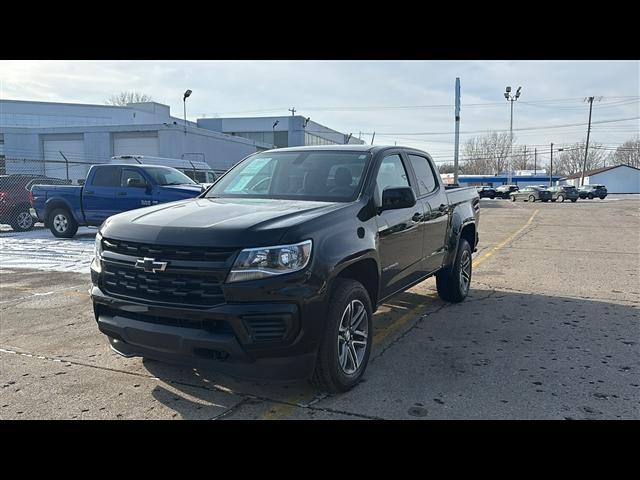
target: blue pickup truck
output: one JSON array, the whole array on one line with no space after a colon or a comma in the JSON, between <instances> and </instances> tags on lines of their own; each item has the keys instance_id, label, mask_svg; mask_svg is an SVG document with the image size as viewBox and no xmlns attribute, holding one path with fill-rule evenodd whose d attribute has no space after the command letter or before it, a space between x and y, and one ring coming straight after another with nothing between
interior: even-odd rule
<instances>
[{"instance_id":1,"label":"blue pickup truck","mask_svg":"<svg viewBox=\"0 0 640 480\"><path fill-rule=\"evenodd\" d=\"M31 215L50 229L54 236L61 238L72 238L80 225L99 226L110 216L137 208L196 197L205 189L181 172L171 167L147 165L106 164L91 166L83 186L35 185L32 189L32 202Z\"/></svg>"}]
</instances>

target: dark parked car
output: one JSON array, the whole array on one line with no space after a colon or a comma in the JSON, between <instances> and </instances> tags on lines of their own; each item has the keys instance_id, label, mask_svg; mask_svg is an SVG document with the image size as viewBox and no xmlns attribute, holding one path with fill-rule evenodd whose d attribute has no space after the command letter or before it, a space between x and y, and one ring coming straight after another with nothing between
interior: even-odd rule
<instances>
[{"instance_id":1,"label":"dark parked car","mask_svg":"<svg viewBox=\"0 0 640 480\"><path fill-rule=\"evenodd\" d=\"M607 196L607 190L605 185L599 184L593 184L589 185L584 185L579 187L578 191L580 199L592 199L596 197L603 199Z\"/></svg>"},{"instance_id":2,"label":"dark parked car","mask_svg":"<svg viewBox=\"0 0 640 480\"><path fill-rule=\"evenodd\" d=\"M496 191L493 187L483 186L481 187L477 187L477 191L478 193L480 198L487 198L494 199L496 196Z\"/></svg>"},{"instance_id":3,"label":"dark parked car","mask_svg":"<svg viewBox=\"0 0 640 480\"><path fill-rule=\"evenodd\" d=\"M538 187L532 186L528 186L516 191L511 193L510 197L512 201L521 200L532 202L539 201L548 202L552 197L552 193L547 189L542 189Z\"/></svg>"},{"instance_id":4,"label":"dark parked car","mask_svg":"<svg viewBox=\"0 0 640 480\"><path fill-rule=\"evenodd\" d=\"M35 220L30 213L31 203L31 186L38 184L68 184L71 182L66 180L39 175L29 174L0 175L0 223L10 225L14 231L27 231L33 228Z\"/></svg>"},{"instance_id":5,"label":"dark parked car","mask_svg":"<svg viewBox=\"0 0 640 480\"><path fill-rule=\"evenodd\" d=\"M140 356L216 369L244 377L290 379L311 378L327 392L345 391L357 383L366 369L373 342L372 316L377 307L393 296L434 275L439 296L449 302L460 302L468 295L472 270L472 254L478 242L479 198L475 188L446 189L429 154L410 148L357 145L335 145L278 149L255 153L237 164L199 197L120 213L106 220L96 237L96 256L91 266L91 296L98 328L104 333L115 351L126 356Z\"/></svg>"},{"instance_id":6,"label":"dark parked car","mask_svg":"<svg viewBox=\"0 0 640 480\"><path fill-rule=\"evenodd\" d=\"M553 186L548 189L552 194L551 202L564 202L565 200L569 200L572 202L576 202L579 197L578 190L574 186L566 185L560 186Z\"/></svg>"},{"instance_id":7,"label":"dark parked car","mask_svg":"<svg viewBox=\"0 0 640 480\"><path fill-rule=\"evenodd\" d=\"M496 194L497 198L508 199L510 198L510 193L519 191L519 187L516 185L503 185L496 188Z\"/></svg>"}]
</instances>

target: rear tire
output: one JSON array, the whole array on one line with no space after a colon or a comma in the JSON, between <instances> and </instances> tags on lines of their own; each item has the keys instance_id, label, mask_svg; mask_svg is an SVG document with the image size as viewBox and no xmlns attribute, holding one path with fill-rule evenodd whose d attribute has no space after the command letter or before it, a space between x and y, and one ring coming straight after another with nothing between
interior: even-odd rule
<instances>
[{"instance_id":1,"label":"rear tire","mask_svg":"<svg viewBox=\"0 0 640 480\"><path fill-rule=\"evenodd\" d=\"M589 195L588 193L588 198L589 200L593 200L594 199L594 195L590 193Z\"/></svg>"},{"instance_id":2,"label":"rear tire","mask_svg":"<svg viewBox=\"0 0 640 480\"><path fill-rule=\"evenodd\" d=\"M516 196L514 195L512 196L511 197L511 201L514 202L516 201Z\"/></svg>"},{"instance_id":3,"label":"rear tire","mask_svg":"<svg viewBox=\"0 0 640 480\"><path fill-rule=\"evenodd\" d=\"M565 200L564 196L560 195L557 197L557 201L563 203Z\"/></svg>"},{"instance_id":4,"label":"rear tire","mask_svg":"<svg viewBox=\"0 0 640 480\"><path fill-rule=\"evenodd\" d=\"M53 235L59 238L70 238L74 236L78 229L78 224L66 208L55 208L50 214L47 222Z\"/></svg>"},{"instance_id":5,"label":"rear tire","mask_svg":"<svg viewBox=\"0 0 640 480\"><path fill-rule=\"evenodd\" d=\"M12 212L10 224L13 230L19 232L32 230L35 222L29 211L29 207L18 207Z\"/></svg>"},{"instance_id":6,"label":"rear tire","mask_svg":"<svg viewBox=\"0 0 640 480\"><path fill-rule=\"evenodd\" d=\"M335 283L329 304L329 309L326 328L321 341L316 362L315 370L312 377L312 383L324 391L331 393L345 392L357 384L366 370L371 350L373 340L372 307L368 292L361 283L351 279L337 278Z\"/></svg>"},{"instance_id":7,"label":"rear tire","mask_svg":"<svg viewBox=\"0 0 640 480\"><path fill-rule=\"evenodd\" d=\"M463 301L468 294L470 287L472 272L472 250L466 239L460 238L458 249L453 265L436 274L436 284L438 293L441 299L450 302L457 303Z\"/></svg>"},{"instance_id":8,"label":"rear tire","mask_svg":"<svg viewBox=\"0 0 640 480\"><path fill-rule=\"evenodd\" d=\"M571 202L574 203L578 200L576 199L571 199Z\"/></svg>"},{"instance_id":9,"label":"rear tire","mask_svg":"<svg viewBox=\"0 0 640 480\"><path fill-rule=\"evenodd\" d=\"M534 203L535 203L535 197L532 195L531 194L528 198L528 201Z\"/></svg>"}]
</instances>

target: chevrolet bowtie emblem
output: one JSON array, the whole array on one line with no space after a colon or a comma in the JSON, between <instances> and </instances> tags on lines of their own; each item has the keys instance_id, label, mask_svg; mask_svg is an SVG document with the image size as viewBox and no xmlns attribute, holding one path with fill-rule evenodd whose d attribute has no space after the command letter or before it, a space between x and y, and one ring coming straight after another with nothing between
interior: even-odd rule
<instances>
[{"instance_id":1,"label":"chevrolet bowtie emblem","mask_svg":"<svg viewBox=\"0 0 640 480\"><path fill-rule=\"evenodd\" d=\"M152 258L145 257L145 258L136 260L135 268L143 269L147 273L155 273L160 271L164 271L168 264L168 262L159 262Z\"/></svg>"}]
</instances>

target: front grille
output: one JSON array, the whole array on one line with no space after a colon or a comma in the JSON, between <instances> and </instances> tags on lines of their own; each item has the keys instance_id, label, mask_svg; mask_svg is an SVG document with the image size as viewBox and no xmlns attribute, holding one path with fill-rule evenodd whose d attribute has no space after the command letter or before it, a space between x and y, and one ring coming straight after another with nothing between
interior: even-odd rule
<instances>
[{"instance_id":1,"label":"front grille","mask_svg":"<svg viewBox=\"0 0 640 480\"><path fill-rule=\"evenodd\" d=\"M212 306L224 303L224 296L219 281L212 277L200 274L192 275L181 273L176 274L168 272L147 273L130 265L105 261L103 271L103 281L106 292L117 295L131 297L162 303L181 304L203 306Z\"/></svg>"},{"instance_id":2,"label":"front grille","mask_svg":"<svg viewBox=\"0 0 640 480\"><path fill-rule=\"evenodd\" d=\"M177 260L218 262L226 262L235 253L235 249L182 246L163 246L133 242L110 239L103 239L103 249L109 251L116 253L138 257L150 257L163 260Z\"/></svg>"},{"instance_id":3,"label":"front grille","mask_svg":"<svg viewBox=\"0 0 640 480\"><path fill-rule=\"evenodd\" d=\"M285 320L282 316L277 316L258 315L254 316L247 316L243 318L246 327L253 340L257 342L264 341L271 341L282 340L286 334L287 328Z\"/></svg>"}]
</instances>

